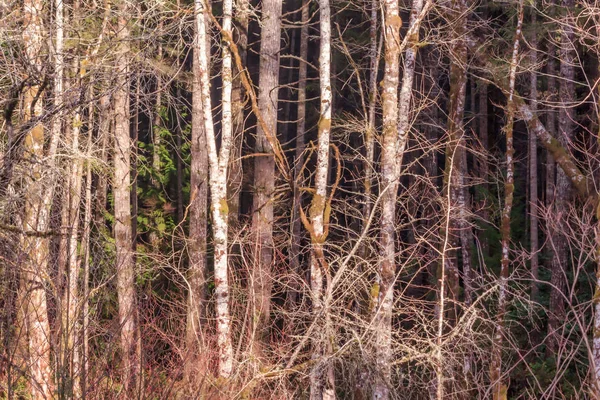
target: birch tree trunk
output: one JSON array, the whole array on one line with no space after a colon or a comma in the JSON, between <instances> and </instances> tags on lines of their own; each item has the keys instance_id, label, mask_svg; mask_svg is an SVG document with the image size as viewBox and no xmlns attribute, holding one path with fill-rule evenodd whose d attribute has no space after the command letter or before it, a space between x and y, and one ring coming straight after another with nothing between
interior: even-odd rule
<instances>
[{"instance_id":1,"label":"birch tree trunk","mask_svg":"<svg viewBox=\"0 0 600 400\"><path fill-rule=\"evenodd\" d=\"M510 251L511 229L510 225L514 191L514 158L513 133L514 119L516 108L514 99L516 75L518 64L518 56L523 18L523 0L520 0L518 19L515 35L512 57L510 66L508 99L507 104L507 121L505 129L506 141L506 165L505 196L504 205L501 217L501 245L502 249L501 270L498 282L499 288L497 318L493 340L492 357L490 368L490 377L493 399L498 400L505 399L507 387L502 381L502 348L506 307L508 294L507 290L510 262Z\"/></svg>"},{"instance_id":2,"label":"birch tree trunk","mask_svg":"<svg viewBox=\"0 0 600 400\"><path fill-rule=\"evenodd\" d=\"M329 211L325 209L331 205L327 202L327 190L329 167L329 155L332 109L331 64L331 16L329 0L319 0L320 28L319 74L320 94L320 116L318 124L317 151L317 157L314 182L315 192L313 196L309 213L311 242L310 279L311 296L315 323L319 323L321 334L315 335L313 342L313 359L317 361L310 374L310 400L326 400L335 399L335 380L333 367L327 357L331 352L331 333L329 313L324 303L323 293L323 277L327 274L327 281L330 282L328 266L325 257L323 244L327 238Z\"/></svg>"},{"instance_id":3,"label":"birch tree trunk","mask_svg":"<svg viewBox=\"0 0 600 400\"><path fill-rule=\"evenodd\" d=\"M398 117L399 111L398 94L400 63L400 30L402 22L399 12L399 5L397 0L384 0L383 38L384 42L384 75L382 83L382 114L383 122L381 158L381 184L382 210L380 227L381 231L381 249L382 255L374 290L372 290L375 314L375 339L377 366L377 376L373 389L373 399L389 399L389 389L388 385L391 378L391 370L389 366L391 345L391 313L393 305L393 286L395 274L395 210L400 164L395 157L402 154L398 152Z\"/></svg>"},{"instance_id":4,"label":"birch tree trunk","mask_svg":"<svg viewBox=\"0 0 600 400\"><path fill-rule=\"evenodd\" d=\"M197 39L199 47L198 58L203 118L208 151L209 171L209 182L211 194L211 207L214 241L214 268L217 334L217 349L219 357L219 376L226 379L231 376L233 369L233 353L231 339L231 320L229 310L228 251L228 237L227 172L232 139L232 119L231 102L232 80L232 62L231 53L227 44L222 45L222 77L223 81L222 104L222 126L221 149L217 151L217 143L214 129L210 93L210 82L208 73L206 15L204 4L201 0L195 0ZM223 33L232 38L232 0L224 0L223 5Z\"/></svg>"},{"instance_id":5,"label":"birch tree trunk","mask_svg":"<svg viewBox=\"0 0 600 400\"><path fill-rule=\"evenodd\" d=\"M424 8L423 0L413 0L407 36L407 47L405 53L403 79L398 100L400 44L400 30L402 23L399 13L399 5L397 0L384 0L384 32L385 60L382 99L383 122L381 166L381 194L382 198L381 231L381 260L375 286L373 303L377 305L374 309L373 326L376 336L375 340L377 365L377 375L373 389L373 399L386 399L390 398L392 347L392 319L396 273L395 224L396 201L402 161L407 143L412 113L412 90L419 39L419 28L424 15L431 5L429 0Z\"/></svg>"},{"instance_id":6,"label":"birch tree trunk","mask_svg":"<svg viewBox=\"0 0 600 400\"><path fill-rule=\"evenodd\" d=\"M271 271L273 260L273 201L275 178L275 163L271 146L261 124L258 124L255 150L258 155L255 159L254 172L254 189L252 225L256 245L254 265L251 279L254 305L253 310L253 327L255 338L253 344L253 353L259 358L264 357L263 348L269 337L270 303L272 282ZM281 28L282 0L264 0L262 4L262 12L259 78L258 107L265 125L269 132L277 132L277 117L279 74L279 60Z\"/></svg>"},{"instance_id":7,"label":"birch tree trunk","mask_svg":"<svg viewBox=\"0 0 600 400\"><path fill-rule=\"evenodd\" d=\"M554 355L561 343L561 335L560 330L565 318L564 292L567 285L567 275L569 256L567 241L562 234L564 220L568 211L568 206L572 190L570 181L563 170L559 168L556 172L556 194L554 208L557 223L551 241L554 251L551 268L551 286L548 327L549 339L547 345L548 352ZM564 148L568 149L574 136L574 112L573 103L575 99L574 70L575 54L573 49L574 41L574 32L570 22L566 22L561 28L559 55L560 65L559 98L560 106L558 116L558 139ZM575 5L574 0L562 0L561 5L568 13Z\"/></svg>"},{"instance_id":8,"label":"birch tree trunk","mask_svg":"<svg viewBox=\"0 0 600 400\"><path fill-rule=\"evenodd\" d=\"M139 388L139 383L141 348L138 321L138 313L135 284L135 263L132 248L131 178L130 174L131 168L130 111L129 102L129 64L128 60L130 48L128 41L129 32L126 19L129 14L128 6L124 2L120 8L120 15L118 19L118 55L116 65L119 69L116 73L116 89L113 96L115 122L114 161L115 169L113 187L115 220L114 229L116 252L117 289L119 308L119 320L121 332L122 370L122 376L125 392L132 396Z\"/></svg>"}]
</instances>

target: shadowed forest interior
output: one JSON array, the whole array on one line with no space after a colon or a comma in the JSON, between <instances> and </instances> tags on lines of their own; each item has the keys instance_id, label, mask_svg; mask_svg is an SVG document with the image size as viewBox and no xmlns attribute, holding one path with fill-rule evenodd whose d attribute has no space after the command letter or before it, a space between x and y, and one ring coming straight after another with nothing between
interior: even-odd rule
<instances>
[{"instance_id":1,"label":"shadowed forest interior","mask_svg":"<svg viewBox=\"0 0 600 400\"><path fill-rule=\"evenodd\" d=\"M93 0L0 0L0 399L494 399L600 399L600 3L590 0Z\"/></svg>"}]
</instances>

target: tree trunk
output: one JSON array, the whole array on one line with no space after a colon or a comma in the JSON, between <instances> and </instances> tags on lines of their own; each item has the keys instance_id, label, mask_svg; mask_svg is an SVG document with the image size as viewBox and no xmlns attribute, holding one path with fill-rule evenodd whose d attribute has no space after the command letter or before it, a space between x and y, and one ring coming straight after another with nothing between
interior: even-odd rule
<instances>
[{"instance_id":1,"label":"tree trunk","mask_svg":"<svg viewBox=\"0 0 600 400\"><path fill-rule=\"evenodd\" d=\"M209 171L209 182L211 194L211 207L214 242L214 269L217 335L217 349L219 357L219 377L227 379L233 372L233 353L231 339L231 320L229 310L228 249L228 237L227 174L230 150L232 145L232 117L231 102L232 80L232 59L230 49L226 44L222 48L222 75L223 83L222 106L222 127L221 148L217 152L217 143L214 130L210 92L210 81L208 71L208 57L206 23L206 12L203 1L195 0L198 49L197 58L205 132L208 151ZM223 4L223 31L228 37L232 37L232 0L225 0Z\"/></svg>"},{"instance_id":2,"label":"tree trunk","mask_svg":"<svg viewBox=\"0 0 600 400\"><path fill-rule=\"evenodd\" d=\"M184 370L186 380L193 381L200 371L204 371L208 366L201 355L207 347L204 337L203 320L205 316L206 298L206 254L207 246L208 166L207 143L205 130L201 75L201 58L206 65L210 56L206 41L207 40L204 25L204 17L199 9L195 11L199 13L196 18L201 19L202 29L197 31L194 43L193 56L192 120L191 141L191 162L190 173L191 187L189 211L190 216L189 239L189 268L188 277L189 287L187 313L186 340L187 355ZM180 147L177 152L182 152Z\"/></svg>"},{"instance_id":3,"label":"tree trunk","mask_svg":"<svg viewBox=\"0 0 600 400\"><path fill-rule=\"evenodd\" d=\"M231 226L237 227L239 223L240 203L240 194L242 186L243 176L242 161L241 157L242 153L244 130L244 112L246 103L244 100L244 91L240 76L241 72L234 67L234 75L232 91L233 145L231 151L231 159L228 186L229 217ZM249 21L250 5L248 0L238 0L236 7L236 19L237 23L234 32L235 37L242 61L242 65L246 65L248 38L247 34Z\"/></svg>"},{"instance_id":4,"label":"tree trunk","mask_svg":"<svg viewBox=\"0 0 600 400\"><path fill-rule=\"evenodd\" d=\"M138 322L138 313L135 284L135 263L132 248L131 178L131 150L129 92L129 68L128 64L129 48L128 38L129 34L127 24L128 8L123 2L118 20L119 57L117 63L120 69L116 78L116 89L113 96L115 123L114 161L115 171L113 186L115 219L114 228L116 254L117 289L119 308L119 321L121 330L122 376L125 392L132 396L139 388L141 346Z\"/></svg>"},{"instance_id":5,"label":"tree trunk","mask_svg":"<svg viewBox=\"0 0 600 400\"><path fill-rule=\"evenodd\" d=\"M498 400L505 399L507 387L502 381L502 348L506 307L508 294L507 290L510 262L511 219L514 191L514 157L513 134L514 118L516 109L514 100L516 75L518 64L519 40L520 42L523 17L523 0L520 0L518 20L515 35L512 57L510 66L509 87L507 105L507 121L505 129L506 143L506 162L505 199L501 219L501 240L502 252L500 277L498 282L499 288L497 318L493 340L492 357L490 368L490 377L493 399Z\"/></svg>"},{"instance_id":6,"label":"tree trunk","mask_svg":"<svg viewBox=\"0 0 600 400\"><path fill-rule=\"evenodd\" d=\"M444 193L447 197L447 205L450 209L449 218L441 236L444 240L442 273L438 277L444 276L447 280L447 293L440 293L440 296L448 296L452 303L448 310L448 316L451 322L456 320L458 313L458 304L460 289L460 281L456 249L458 245L459 236L457 231L461 228L464 211L464 205L461 201L461 196L463 177L463 169L462 162L465 149L464 124L464 114L467 78L466 74L467 56L467 48L463 38L467 21L466 14L468 5L462 0L454 3L453 14L456 19L456 27L453 32L454 38L451 53L450 78L450 100L448 122L448 144L446 148L446 162L444 176ZM440 307L441 314L438 318L443 318L444 310ZM458 218L451 217L458 214Z\"/></svg>"},{"instance_id":7,"label":"tree trunk","mask_svg":"<svg viewBox=\"0 0 600 400\"><path fill-rule=\"evenodd\" d=\"M27 360L31 394L33 398L52 398L54 394L54 379L51 361L50 330L46 289L51 285L48 281L49 238L24 235L21 240L25 260L21 274L20 290L22 302L20 309L20 319L24 322L25 330L28 339ZM50 224L50 210L54 193L54 177L55 157L59 139L60 129L52 128L48 153L44 154L45 131L43 125L38 122L27 133L24 140L25 152L24 157L26 162L30 163L29 173L24 181L25 195L25 210L22 222L24 231L46 232ZM44 32L42 22L42 2L37 0L25 0L23 4L23 39L25 46L25 54L34 74L40 74L42 66L42 53L44 45ZM43 110L42 87L35 83L25 90L23 98L23 113L25 122L33 120L42 115ZM62 93L62 58L58 58L56 62L55 93ZM34 76L34 82L42 80L40 76ZM59 122L55 119L54 126L58 127ZM58 40L63 39L59 33Z\"/></svg>"},{"instance_id":8,"label":"tree trunk","mask_svg":"<svg viewBox=\"0 0 600 400\"><path fill-rule=\"evenodd\" d=\"M319 0L320 28L319 74L320 94L320 116L318 124L317 151L317 157L314 182L315 190L312 200L309 214L310 220L309 230L311 238L310 283L314 322L319 324L321 334L317 335L313 338L313 360L317 361L310 374L310 400L326 400L335 399L335 380L333 366L326 356L332 353L331 343L334 339L332 335L330 317L323 294L323 277L327 275L327 284L330 280L328 267L324 252L324 243L328 234L329 211L325 209L331 205L327 200L327 193L329 166L329 155L332 109L331 64L331 16L329 0Z\"/></svg>"},{"instance_id":9,"label":"tree trunk","mask_svg":"<svg viewBox=\"0 0 600 400\"><path fill-rule=\"evenodd\" d=\"M303 174L305 143L306 94L307 74L307 67L306 62L308 55L308 35L309 7L307 1L303 1L301 13L300 52L300 56L298 78L298 90L297 127L295 141L294 177L293 194L292 227L292 234L290 250L290 268L293 274L292 289L288 292L289 298L289 303L291 307L296 303L301 285L299 281L302 275L301 265L302 225L300 217L300 207L302 207L302 193L300 188L304 183Z\"/></svg>"},{"instance_id":10,"label":"tree trunk","mask_svg":"<svg viewBox=\"0 0 600 400\"><path fill-rule=\"evenodd\" d=\"M364 203L362 213L362 224L364 229L371 213L373 205L372 202L375 165L376 109L378 93L377 82L377 76L379 64L379 55L377 38L378 32L378 23L379 1L373 0L371 2L370 26L369 61L369 79L368 84L369 94L368 113L364 138L365 150L364 173ZM361 247L363 255L366 259L369 246L366 242Z\"/></svg>"},{"instance_id":11,"label":"tree trunk","mask_svg":"<svg viewBox=\"0 0 600 400\"><path fill-rule=\"evenodd\" d=\"M256 244L255 257L251 280L254 305L253 318L253 330L256 337L252 344L254 354L260 358L264 356L263 347L269 340L270 303L272 282L271 271L273 260L273 202L275 178L275 162L273 156L273 151L261 124L258 125L255 152L259 155L255 158L253 212L252 225ZM277 132L277 117L279 74L279 59L281 28L282 0L264 0L262 4L262 14L259 79L258 107L268 131Z\"/></svg>"},{"instance_id":12,"label":"tree trunk","mask_svg":"<svg viewBox=\"0 0 600 400\"><path fill-rule=\"evenodd\" d=\"M554 251L551 267L551 287L549 311L547 351L553 355L561 344L561 336L560 332L565 316L564 294L567 284L567 274L569 258L567 240L562 233L571 195L571 184L569 179L562 169L557 169L556 174L556 194L554 211L556 228L553 232L551 242ZM573 27L567 22L561 30L559 54L560 66L559 97L560 106L558 117L558 140L564 148L568 149L574 136L574 112L573 103L575 99L574 68L575 55L573 50L574 36ZM563 0L562 5L565 10L571 10L574 5L574 0Z\"/></svg>"},{"instance_id":13,"label":"tree trunk","mask_svg":"<svg viewBox=\"0 0 600 400\"><path fill-rule=\"evenodd\" d=\"M531 300L536 302L539 294L539 288L538 284L539 278L539 254L538 214L539 206L538 202L537 145L537 141L535 135L529 134L529 174L530 212L530 241L532 282L531 287ZM537 88L537 70L531 72L530 91L530 108L533 113L537 113L537 101L538 97ZM530 41L531 47L531 65L535 66L537 63L537 45L538 47L537 33L534 28ZM531 24L535 27L537 23L536 9L532 9Z\"/></svg>"},{"instance_id":14,"label":"tree trunk","mask_svg":"<svg viewBox=\"0 0 600 400\"><path fill-rule=\"evenodd\" d=\"M81 364L80 369L82 398L86 399L87 381L89 373L89 300L90 292L89 288L90 276L90 243L92 216L92 169L90 160L93 142L92 135L93 130L90 128L88 134L86 176L85 198L82 243L83 248L81 261L79 262L83 264L82 294L81 298L82 306L82 327ZM93 107L90 107L90 112L89 119L91 128L92 122L92 113Z\"/></svg>"},{"instance_id":15,"label":"tree trunk","mask_svg":"<svg viewBox=\"0 0 600 400\"><path fill-rule=\"evenodd\" d=\"M377 367L377 375L373 389L373 399L386 399L390 398L392 343L392 319L395 281L396 277L395 216L397 194L401 167L411 125L412 109L412 90L414 78L416 56L418 48L420 23L432 3L428 1L424 8L423 0L415 0L412 6L407 37L402 85L398 99L400 48L400 30L402 23L399 13L399 5L397 0L384 0L384 32L385 60L382 100L383 124L381 166L381 186L382 208L380 228L381 232L381 259L374 290L372 290L374 307L373 326L376 336L375 340Z\"/></svg>"}]
</instances>

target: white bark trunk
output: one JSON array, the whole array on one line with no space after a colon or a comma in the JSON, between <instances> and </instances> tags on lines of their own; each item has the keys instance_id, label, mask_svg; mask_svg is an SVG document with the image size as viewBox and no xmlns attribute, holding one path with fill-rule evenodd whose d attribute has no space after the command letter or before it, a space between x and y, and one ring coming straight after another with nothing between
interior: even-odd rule
<instances>
[{"instance_id":1,"label":"white bark trunk","mask_svg":"<svg viewBox=\"0 0 600 400\"><path fill-rule=\"evenodd\" d=\"M227 45L222 46L223 56L222 74L223 82L222 111L223 116L222 127L221 148L218 152L213 122L210 92L210 83L208 71L208 54L206 46L206 19L204 3L200 0L195 0L198 53L194 56L198 58L204 127L208 149L209 171L209 181L211 193L211 205L214 239L214 269L217 327L217 340L219 356L219 376L223 378L229 378L233 370L233 353L231 339L231 320L229 310L228 251L228 240L227 235L228 225L227 185L226 185L232 130L231 98L232 80L232 63L231 54ZM232 0L224 0L223 5L223 31L231 36Z\"/></svg>"},{"instance_id":2,"label":"white bark trunk","mask_svg":"<svg viewBox=\"0 0 600 400\"><path fill-rule=\"evenodd\" d=\"M385 64L382 99L383 105L383 137L381 163L381 172L382 176L381 255L382 259L377 276L377 289L371 292L378 297L372 299L377 306L373 317L376 340L377 375L373 390L373 399L386 399L390 397L392 345L392 319L396 262L395 235L395 221L396 203L400 171L410 129L412 94L416 57L419 39L419 28L424 14L432 4L429 0L425 9L423 0L414 0L410 17L402 85L398 99L400 47L400 30L402 23L399 13L399 6L397 0L385 0L384 5L384 22Z\"/></svg>"},{"instance_id":3,"label":"white bark trunk","mask_svg":"<svg viewBox=\"0 0 600 400\"><path fill-rule=\"evenodd\" d=\"M329 212L325 210L327 203L327 189L329 166L329 149L332 112L331 65L331 17L329 0L319 0L320 24L319 78L320 84L320 117L318 125L317 159L314 180L315 190L310 209L310 215L312 247L310 265L311 287L311 296L315 320L325 320L324 325L321 330L322 334L315 336L313 347L313 359L317 361L310 374L310 396L312 400L322 399L335 399L335 383L333 367L327 357L331 351L331 338L330 318L328 310L324 308L323 287L323 276L329 273L323 250L323 244L326 238L325 225L329 223L326 219Z\"/></svg>"}]
</instances>

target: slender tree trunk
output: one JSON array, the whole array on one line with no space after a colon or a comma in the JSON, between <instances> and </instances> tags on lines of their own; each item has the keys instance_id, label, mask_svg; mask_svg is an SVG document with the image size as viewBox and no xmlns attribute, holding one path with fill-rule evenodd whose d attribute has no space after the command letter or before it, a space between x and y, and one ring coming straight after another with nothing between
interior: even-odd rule
<instances>
[{"instance_id":1,"label":"slender tree trunk","mask_svg":"<svg viewBox=\"0 0 600 400\"><path fill-rule=\"evenodd\" d=\"M506 143L506 164L505 199L501 219L501 240L502 252L500 277L498 283L499 289L497 319L493 338L492 357L490 368L490 380L492 384L493 400L505 399L507 387L502 381L502 348L506 307L508 294L507 290L510 262L511 213L514 193L514 157L513 134L514 118L516 109L514 100L516 75L518 63L519 42L521 38L523 17L523 0L520 0L518 20L516 29L510 69L510 78L507 106L507 121L505 129Z\"/></svg>"},{"instance_id":2,"label":"slender tree trunk","mask_svg":"<svg viewBox=\"0 0 600 400\"><path fill-rule=\"evenodd\" d=\"M553 157L550 150L546 150L545 171L545 206L547 210L554 208L556 175L556 162ZM547 90L549 94L548 102L550 103L558 101L556 78L558 71L555 56L555 51L549 49L547 59L547 69L546 73L547 79ZM557 138L556 111L550 106L545 113L545 126L551 137ZM552 265L553 251L551 238L553 229L550 223L552 221L546 221L546 232L548 236L546 242L547 261L545 262L547 270L552 271ZM548 45L554 50L553 44Z\"/></svg>"},{"instance_id":3,"label":"slender tree trunk","mask_svg":"<svg viewBox=\"0 0 600 400\"><path fill-rule=\"evenodd\" d=\"M313 359L317 361L310 374L310 400L329 400L335 398L335 380L333 366L326 356L331 354L331 345L332 337L330 316L324 300L323 283L323 277L327 276L328 285L330 280L328 267L324 252L324 243L328 234L329 210L325 209L331 205L327 200L327 193L329 166L329 155L332 109L331 64L331 16L329 0L319 0L320 28L319 74L320 90L320 117L318 125L317 150L317 157L314 182L315 190L312 200L309 214L311 242L310 279L311 296L315 323L319 323L321 334L314 337L313 344Z\"/></svg>"},{"instance_id":4,"label":"slender tree trunk","mask_svg":"<svg viewBox=\"0 0 600 400\"><path fill-rule=\"evenodd\" d=\"M566 239L562 234L564 220L568 211L568 204L571 197L571 182L563 170L559 168L556 172L556 184L555 215L557 223L551 241L554 251L551 268L551 287L549 311L548 331L549 339L547 345L548 352L553 354L557 351L561 341L560 329L564 322L565 315L564 294L567 284L566 274L568 269L569 253ZM564 148L568 149L573 138L574 124L574 112L573 103L575 99L574 72L574 66L575 55L573 50L574 40L574 33L572 27L568 21L562 26L559 53L560 66L559 99L561 105L558 116L558 139ZM571 10L574 5L574 0L563 0L562 5L565 10Z\"/></svg>"},{"instance_id":5,"label":"slender tree trunk","mask_svg":"<svg viewBox=\"0 0 600 400\"><path fill-rule=\"evenodd\" d=\"M292 307L296 303L300 289L300 285L298 282L302 274L301 268L302 226L300 216L300 207L302 207L302 193L300 188L303 184L303 174L302 169L304 165L305 138L306 98L307 68L306 61L308 57L308 32L309 10L308 2L305 0L302 3L301 17L300 48L300 56L298 79L298 98L296 138L294 170L293 204L292 217L292 234L290 250L290 269L294 275L292 283L293 288L289 293L289 302Z\"/></svg>"},{"instance_id":6,"label":"slender tree trunk","mask_svg":"<svg viewBox=\"0 0 600 400\"><path fill-rule=\"evenodd\" d=\"M376 334L377 370L378 375L373 390L373 399L389 399L389 384L391 377L390 361L391 335L391 313L393 305L393 286L395 275L395 210L400 164L396 158L403 153L398 152L398 117L399 111L398 92L400 64L400 30L402 23L399 13L399 5L397 0L384 0L383 38L384 42L384 75L382 83L382 109L383 121L381 165L381 171L382 179L381 184L382 210L380 227L381 231L381 248L382 256L375 285L376 289L372 290L373 302L379 306L374 308L377 328Z\"/></svg>"},{"instance_id":7,"label":"slender tree trunk","mask_svg":"<svg viewBox=\"0 0 600 400\"><path fill-rule=\"evenodd\" d=\"M441 234L442 241L442 259L440 263L438 274L439 302L437 313L438 319L436 373L436 393L438 400L443 399L445 388L443 362L441 352L444 319L447 310L449 323L455 323L458 315L458 305L460 289L460 280L456 250L460 236L457 231L461 228L464 215L464 200L461 196L464 172L462 163L465 150L464 115L467 79L467 48L464 38L467 21L467 3L463 0L459 0L452 3L451 16L456 19L455 27L452 33L453 39L451 51L450 78L450 99L448 121L448 140L445 157L444 185L443 192L446 197L446 215Z\"/></svg>"},{"instance_id":8,"label":"slender tree trunk","mask_svg":"<svg viewBox=\"0 0 600 400\"><path fill-rule=\"evenodd\" d=\"M539 265L538 212L539 208L538 199L537 148L537 141L535 135L529 134L529 169L530 217L530 240L531 262L531 270L533 281L531 285L531 300L536 302L539 294L539 288L538 284L539 278ZM537 100L538 96L537 89L537 71L535 70L531 73L530 88L530 108L533 113L537 113ZM537 63L537 45L538 47L537 33L534 28L530 41L531 49L531 63L534 67ZM531 24L535 27L537 23L536 9L532 8Z\"/></svg>"},{"instance_id":9,"label":"slender tree trunk","mask_svg":"<svg viewBox=\"0 0 600 400\"><path fill-rule=\"evenodd\" d=\"M90 276L90 243L92 216L92 171L90 159L92 150L92 134L93 130L91 129L92 121L92 111L93 107L90 107L90 116L89 114L90 128L88 134L88 140L86 158L87 158L84 214L82 240L83 249L81 263L83 263L82 294L81 298L82 306L82 324L81 328L82 332L81 361L81 370L80 374L81 378L81 392L84 399L87 397L87 381L89 373L89 327L89 298L90 292L89 288Z\"/></svg>"},{"instance_id":10,"label":"slender tree trunk","mask_svg":"<svg viewBox=\"0 0 600 400\"><path fill-rule=\"evenodd\" d=\"M484 257L489 255L489 247L488 236L485 229L488 225L490 220L489 212L490 208L487 202L489 196L489 187L488 183L490 178L490 173L488 155L489 148L488 127L488 84L480 79L477 84L479 101L478 122L478 134L481 145L482 151L479 157L479 176L482 182L481 187L483 193L480 193L478 199L481 210L480 217L484 228L479 235L479 240L481 244L481 250Z\"/></svg>"},{"instance_id":11,"label":"slender tree trunk","mask_svg":"<svg viewBox=\"0 0 600 400\"><path fill-rule=\"evenodd\" d=\"M370 22L369 64L369 79L368 83L369 87L369 97L367 123L364 140L365 148L364 177L364 186L363 225L365 225L372 211L373 178L375 167L376 108L378 91L377 86L377 76L379 64L379 55L377 38L378 32L378 22L379 4L378 0L372 0L370 6L371 7ZM365 244L363 247L363 256L367 256L366 252L369 247Z\"/></svg>"},{"instance_id":12,"label":"slender tree trunk","mask_svg":"<svg viewBox=\"0 0 600 400\"><path fill-rule=\"evenodd\" d=\"M222 77L223 81L222 104L222 128L221 147L218 152L213 122L210 92L210 83L208 71L208 59L206 23L206 12L203 1L197 0L195 4L196 9L197 39L199 45L198 58L198 67L205 132L208 151L209 171L209 182L211 194L211 207L214 241L214 268L217 333L217 349L219 357L219 376L223 378L229 378L233 370L233 353L231 339L231 320L229 310L228 249L228 240L227 235L228 227L227 182L227 172L232 139L232 117L231 102L232 80L232 59L230 49L226 44L222 48ZM228 37L232 37L232 0L226 0L223 4L223 31Z\"/></svg>"},{"instance_id":13,"label":"slender tree trunk","mask_svg":"<svg viewBox=\"0 0 600 400\"><path fill-rule=\"evenodd\" d=\"M376 290L372 290L374 304L378 305L374 309L373 324L376 336L375 340L377 365L377 375L373 389L373 399L386 399L390 398L392 343L392 321L394 294L394 287L396 276L395 221L396 201L402 161L407 143L412 114L411 108L416 56L418 48L420 23L432 3L428 0L424 7L423 0L413 0L407 36L408 43L405 53L403 78L398 99L400 48L400 30L402 23L399 13L399 5L397 0L384 0L384 32L385 60L382 100L383 122L381 166L381 194L382 198L381 231L381 260L377 277Z\"/></svg>"},{"instance_id":14,"label":"slender tree trunk","mask_svg":"<svg viewBox=\"0 0 600 400\"><path fill-rule=\"evenodd\" d=\"M256 338L253 344L253 351L258 358L263 357L263 346L268 342L270 321L270 303L272 282L271 271L273 260L273 201L275 178L275 162L273 156L273 151L261 124L258 125L255 151L259 155L255 158L254 181L253 216L252 223L256 246L255 261L251 277L254 308L253 316L254 320L253 327ZM277 132L277 115L279 75L279 59L281 28L282 0L264 0L262 4L262 13L258 105L260 113L269 132Z\"/></svg>"},{"instance_id":15,"label":"slender tree trunk","mask_svg":"<svg viewBox=\"0 0 600 400\"><path fill-rule=\"evenodd\" d=\"M177 207L177 220L179 224L184 218L183 193L183 170L182 149L183 137L182 126L183 122L179 113L178 116L178 122L175 129L175 138L176 176L176 185L177 193L176 197ZM177 101L181 101L181 89L180 85L177 85L176 90L176 97ZM190 221L191 219L191 211L194 207L190 207ZM193 138L191 147L195 146ZM192 123L192 132L194 128ZM195 186L190 185L193 189ZM194 158L192 157L192 163Z\"/></svg>"},{"instance_id":16,"label":"slender tree trunk","mask_svg":"<svg viewBox=\"0 0 600 400\"><path fill-rule=\"evenodd\" d=\"M49 285L48 276L49 238L24 235L22 239L22 248L25 254L25 260L21 274L20 288L22 303L20 307L20 319L24 322L25 330L28 339L27 360L31 394L33 398L52 398L54 394L54 380L51 360L50 329L46 289ZM25 192L25 210L22 222L24 231L46 231L50 224L50 210L54 193L54 177L55 157L59 139L60 129L52 128L48 152L44 154L45 131L43 125L38 122L27 133L24 141L25 151L24 157L26 162L30 163L29 172L24 182ZM44 30L42 20L42 2L37 0L25 0L23 4L23 39L25 46L25 54L35 74L40 74L42 63L42 53L44 45ZM42 87L35 83L26 89L23 98L23 113L25 121L30 121L42 115L43 109ZM62 93L62 58L56 58L55 63L55 94ZM34 81L39 81L40 76L35 76ZM57 42L63 38L59 33ZM53 124L59 124L56 119Z\"/></svg>"},{"instance_id":17,"label":"slender tree trunk","mask_svg":"<svg viewBox=\"0 0 600 400\"><path fill-rule=\"evenodd\" d=\"M240 202L240 194L242 186L243 176L242 161L241 157L242 153L244 130L244 112L246 103L244 100L244 91L240 76L241 72L234 67L234 75L232 91L233 144L231 151L231 159L228 183L228 192L229 214L230 223L233 228L239 225ZM236 7L236 19L237 23L234 29L234 34L240 56L242 60L242 65L246 66L246 61L248 41L248 30L250 7L248 0L238 0Z\"/></svg>"},{"instance_id":18,"label":"slender tree trunk","mask_svg":"<svg viewBox=\"0 0 600 400\"><path fill-rule=\"evenodd\" d=\"M109 160L108 151L110 144L112 130L114 127L112 123L113 118L111 116L115 106L111 103L111 99L109 95L104 95L99 99L98 133L100 145L99 153L99 158L102 163L107 164ZM103 171L98 174L98 179L95 192L95 222L98 227L104 227L105 214L107 201L108 185L107 173Z\"/></svg>"},{"instance_id":19,"label":"slender tree trunk","mask_svg":"<svg viewBox=\"0 0 600 400\"><path fill-rule=\"evenodd\" d=\"M67 282L63 305L66 311L62 313L64 319L63 324L64 334L66 341L63 351L65 352L65 369L70 372L72 396L80 397L80 351L78 338L80 332L80 300L78 283L79 279L78 250L78 230L79 226L83 164L79 148L79 141L81 121L80 109L77 109L73 118L70 131L71 149L70 149L72 160L67 170L69 174L65 192L67 196L66 201L62 206L67 208L68 219L67 224L68 232L66 249L67 253Z\"/></svg>"},{"instance_id":20,"label":"slender tree trunk","mask_svg":"<svg viewBox=\"0 0 600 400\"><path fill-rule=\"evenodd\" d=\"M129 68L128 64L129 48L128 38L129 34L127 24L128 7L123 3L118 21L119 55L116 88L113 97L115 124L114 160L115 172L113 185L115 221L114 228L116 255L117 287L119 308L119 321L121 330L122 376L125 392L131 395L137 391L139 382L141 349L138 321L138 313L135 284L135 263L132 247L133 236L132 227L131 196L131 149L132 145L130 135L130 113L128 89L129 85Z\"/></svg>"},{"instance_id":21,"label":"slender tree trunk","mask_svg":"<svg viewBox=\"0 0 600 400\"><path fill-rule=\"evenodd\" d=\"M208 168L207 142L205 131L201 74L201 59L204 59L204 68L207 68L209 52L204 24L205 19L201 9L195 9L198 14L196 18L202 23L202 31L198 23L194 44L193 65L192 111L191 150L191 166L190 170L191 190L189 212L190 216L189 239L189 259L190 263L188 277L189 286L187 314L186 343L188 354L185 360L185 370L186 380L191 381L198 375L197 371L203 371L208 367L200 353L208 347L203 335L205 331L203 327L206 303L206 248L207 244Z\"/></svg>"},{"instance_id":22,"label":"slender tree trunk","mask_svg":"<svg viewBox=\"0 0 600 400\"><path fill-rule=\"evenodd\" d=\"M156 92L155 107L151 130L152 136L152 165L153 173L158 176L152 176L151 182L155 190L160 191L162 185L160 181L161 173L161 159L160 155L162 143L161 133L162 123L162 110L163 104L162 95L162 91L166 89L161 76L157 73L156 80ZM158 231L156 228L150 232L149 237L152 251L158 253L160 244ZM157 52L157 59L161 62L163 51L162 44L159 40ZM158 29L158 35L162 35L163 21L161 19ZM178 130L179 126L179 114L175 122ZM181 195L178 189L177 196L180 197Z\"/></svg>"}]
</instances>

